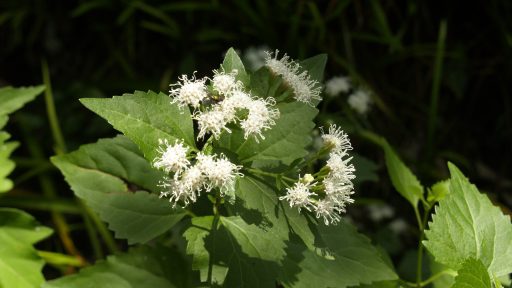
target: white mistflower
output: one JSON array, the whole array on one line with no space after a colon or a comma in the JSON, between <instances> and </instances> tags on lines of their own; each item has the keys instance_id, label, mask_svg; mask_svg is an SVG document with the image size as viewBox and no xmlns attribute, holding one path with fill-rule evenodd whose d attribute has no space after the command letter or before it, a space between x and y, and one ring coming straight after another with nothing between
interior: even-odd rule
<instances>
[{"instance_id":1,"label":"white mistflower","mask_svg":"<svg viewBox=\"0 0 512 288\"><path fill-rule=\"evenodd\" d=\"M211 82L214 90L220 94L225 96L231 94L232 92L241 88L242 84L241 82L237 81L235 77L238 72L237 70L234 70L230 73L220 72L216 70L214 72L214 76Z\"/></svg>"},{"instance_id":2,"label":"white mistflower","mask_svg":"<svg viewBox=\"0 0 512 288\"><path fill-rule=\"evenodd\" d=\"M285 54L282 58L278 60L278 49L274 54L267 52L265 65L274 73L281 76L286 84L292 89L294 97L297 101L312 104L312 101L316 100L320 100L321 85L315 80L311 79L307 71L303 71L302 67Z\"/></svg>"},{"instance_id":3,"label":"white mistflower","mask_svg":"<svg viewBox=\"0 0 512 288\"><path fill-rule=\"evenodd\" d=\"M382 219L391 218L393 217L395 212L393 208L393 207L390 206L384 203L382 204L371 204L367 206L367 209L369 213L369 216L373 221L378 222L382 220Z\"/></svg>"},{"instance_id":4,"label":"white mistflower","mask_svg":"<svg viewBox=\"0 0 512 288\"><path fill-rule=\"evenodd\" d=\"M267 46L261 46L259 47L251 47L247 48L244 52L244 58L247 62L248 66L250 70L255 71L264 66L265 64L266 55L266 51L269 50Z\"/></svg>"},{"instance_id":5,"label":"white mistflower","mask_svg":"<svg viewBox=\"0 0 512 288\"><path fill-rule=\"evenodd\" d=\"M289 202L290 207L298 207L299 211L303 208L307 209L309 212L313 205L311 201L312 200L311 196L316 195L310 191L310 184L299 180L292 188L288 188L285 196L278 197L281 200L285 200Z\"/></svg>"},{"instance_id":6,"label":"white mistflower","mask_svg":"<svg viewBox=\"0 0 512 288\"><path fill-rule=\"evenodd\" d=\"M153 166L158 169L162 169L168 173L173 172L179 173L189 165L187 158L188 147L184 146L182 141L176 140L174 145L170 145L166 139L159 139L159 147L157 150L160 156L156 158L153 162Z\"/></svg>"},{"instance_id":7,"label":"white mistflower","mask_svg":"<svg viewBox=\"0 0 512 288\"><path fill-rule=\"evenodd\" d=\"M195 113L193 117L198 123L199 132L198 135L198 139L204 138L207 133L211 133L217 139L223 131L231 132L226 126L228 122L232 115L216 106L215 105L214 109L202 112L199 111Z\"/></svg>"},{"instance_id":8,"label":"white mistflower","mask_svg":"<svg viewBox=\"0 0 512 288\"><path fill-rule=\"evenodd\" d=\"M202 170L205 174L209 181L209 185L220 188L221 194L225 194L229 191L234 191L234 187L235 181L237 176L242 176L242 174L238 172L241 167L231 163L224 155L220 155L214 162L214 166L208 168L204 168L208 170Z\"/></svg>"},{"instance_id":9,"label":"white mistflower","mask_svg":"<svg viewBox=\"0 0 512 288\"><path fill-rule=\"evenodd\" d=\"M350 141L347 134L339 127L334 124L330 125L328 133L323 133L322 129L322 136L321 136L325 146L330 148L332 151L336 151L351 150L352 148Z\"/></svg>"},{"instance_id":10,"label":"white mistflower","mask_svg":"<svg viewBox=\"0 0 512 288\"><path fill-rule=\"evenodd\" d=\"M325 91L328 96L334 97L340 94L341 93L346 93L350 90L351 86L350 79L349 77L342 76L338 76L330 79L325 83Z\"/></svg>"},{"instance_id":11,"label":"white mistflower","mask_svg":"<svg viewBox=\"0 0 512 288\"><path fill-rule=\"evenodd\" d=\"M244 92L240 90L232 91L232 94L226 98L219 104L223 112L224 111L227 118L228 122L235 120L237 110L246 109L253 100L249 94Z\"/></svg>"},{"instance_id":12,"label":"white mistflower","mask_svg":"<svg viewBox=\"0 0 512 288\"><path fill-rule=\"evenodd\" d=\"M174 84L169 85L172 87L175 86L176 88L170 90L170 96L173 97L172 103L177 103L181 107L188 105L190 105L195 108L199 108L200 102L208 96L205 83L207 79L197 79L193 75L191 79L188 79L187 75L182 75L179 79L181 82Z\"/></svg>"},{"instance_id":13,"label":"white mistflower","mask_svg":"<svg viewBox=\"0 0 512 288\"><path fill-rule=\"evenodd\" d=\"M330 176L342 179L344 181L350 181L355 178L354 171L355 173L355 168L353 164L349 164L352 158L347 156L349 155L344 151L336 153L331 153L326 165L330 170L329 174Z\"/></svg>"},{"instance_id":14,"label":"white mistflower","mask_svg":"<svg viewBox=\"0 0 512 288\"><path fill-rule=\"evenodd\" d=\"M249 136L254 135L259 136L263 139L265 139L261 132L271 128L275 124L275 120L279 118L280 114L278 109L273 107L275 104L275 100L270 97L264 100L262 99L255 99L248 103L246 107L249 112L245 120L241 121L240 125L244 131L244 137L246 140Z\"/></svg>"},{"instance_id":15,"label":"white mistflower","mask_svg":"<svg viewBox=\"0 0 512 288\"><path fill-rule=\"evenodd\" d=\"M171 202L174 208L179 202L183 208L191 202L195 202L197 198L196 193L186 187L183 182L178 179L166 177L162 182L161 180L160 186L165 190L161 193L160 197L169 197L169 202Z\"/></svg>"},{"instance_id":16,"label":"white mistflower","mask_svg":"<svg viewBox=\"0 0 512 288\"><path fill-rule=\"evenodd\" d=\"M351 107L353 109L358 112L358 113L363 115L367 113L369 109L371 102L371 98L369 92L365 90L361 89L360 89L352 93L348 98L348 103Z\"/></svg>"}]
</instances>

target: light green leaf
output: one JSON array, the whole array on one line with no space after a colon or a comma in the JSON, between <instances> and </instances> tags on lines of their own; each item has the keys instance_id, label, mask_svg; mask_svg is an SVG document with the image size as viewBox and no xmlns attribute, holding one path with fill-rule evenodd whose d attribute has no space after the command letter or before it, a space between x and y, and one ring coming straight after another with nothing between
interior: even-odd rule
<instances>
[{"instance_id":1,"label":"light green leaf","mask_svg":"<svg viewBox=\"0 0 512 288\"><path fill-rule=\"evenodd\" d=\"M428 191L427 201L433 204L440 201L440 200L444 199L449 192L449 183L451 183L447 180L443 181L440 181L434 184Z\"/></svg>"},{"instance_id":2,"label":"light green leaf","mask_svg":"<svg viewBox=\"0 0 512 288\"><path fill-rule=\"evenodd\" d=\"M417 207L419 200L423 198L424 188L413 173L411 171L401 160L394 151L393 149L385 139L380 137L378 144L380 144L385 153L385 159L388 172L393 185L398 192L411 203L413 207Z\"/></svg>"},{"instance_id":3,"label":"light green leaf","mask_svg":"<svg viewBox=\"0 0 512 288\"><path fill-rule=\"evenodd\" d=\"M68 276L42 284L44 288L83 288L87 287L104 288L158 288L192 287L191 282L191 278L189 265L181 255L175 251L166 247L160 246L152 247L146 246L142 246L131 250L127 253L115 256L109 256L106 261L101 261L93 266L81 270L80 273Z\"/></svg>"},{"instance_id":4,"label":"light green leaf","mask_svg":"<svg viewBox=\"0 0 512 288\"><path fill-rule=\"evenodd\" d=\"M285 251L284 252L285 244L277 235L277 237L273 234L271 229L267 229L251 224L246 223L240 216L232 216L230 217L221 217L221 222L241 247L242 251L249 256L265 260L279 262L284 257Z\"/></svg>"},{"instance_id":5,"label":"light green leaf","mask_svg":"<svg viewBox=\"0 0 512 288\"><path fill-rule=\"evenodd\" d=\"M22 87L17 88L7 87L0 88L0 116L7 115L19 109L28 102L32 101L37 96L45 89L43 85L38 86Z\"/></svg>"},{"instance_id":6,"label":"light green leaf","mask_svg":"<svg viewBox=\"0 0 512 288\"><path fill-rule=\"evenodd\" d=\"M281 114L275 125L271 129L264 132L265 139L257 142L254 136L245 141L242 129L237 128L233 129L232 133L223 133L218 142L220 148L227 149L235 152L238 156L239 161L243 162L258 161L280 161L286 165L288 165L294 161L309 154L305 148L311 143L311 132L314 127L314 123L312 121L318 112L318 110L303 103L293 102L291 103L281 103L277 105Z\"/></svg>"},{"instance_id":7,"label":"light green leaf","mask_svg":"<svg viewBox=\"0 0 512 288\"><path fill-rule=\"evenodd\" d=\"M371 245L369 239L358 233L355 228L343 220L342 222L335 226L318 225L318 240L324 243L327 254L316 253L293 243L289 245L290 250L280 277L282 284L286 287L345 287L374 282L398 279L397 275L380 256L379 251ZM294 266L298 265L298 269Z\"/></svg>"},{"instance_id":8,"label":"light green leaf","mask_svg":"<svg viewBox=\"0 0 512 288\"><path fill-rule=\"evenodd\" d=\"M455 283L451 288L492 288L491 280L488 272L485 266L481 261L470 258L463 263L455 279Z\"/></svg>"},{"instance_id":9,"label":"light green leaf","mask_svg":"<svg viewBox=\"0 0 512 288\"><path fill-rule=\"evenodd\" d=\"M135 144L125 137L119 136L112 139L103 139L94 144L84 145L77 151L61 156L52 157L52 161L61 171L77 196L85 200L88 205L106 222L119 238L126 238L130 244L137 243L144 243L160 235L168 230L183 218L185 214L182 209L173 209L167 201L159 199L158 195L138 190L144 189L148 191L155 192L159 190L157 186L158 181L164 177L163 173L152 168L142 156Z\"/></svg>"},{"instance_id":10,"label":"light green leaf","mask_svg":"<svg viewBox=\"0 0 512 288\"><path fill-rule=\"evenodd\" d=\"M34 218L25 212L16 209L4 208L0 208L0 287L6 287L29 288L38 287L44 280L41 270L44 264L43 260L38 255L32 245L42 240L51 234L52 230L46 227L40 226Z\"/></svg>"},{"instance_id":11,"label":"light green leaf","mask_svg":"<svg viewBox=\"0 0 512 288\"><path fill-rule=\"evenodd\" d=\"M6 177L14 170L15 166L15 162L9 159L12 152L18 147L19 143L17 142L12 142L4 143L0 139L0 194L7 191L11 190L13 186L13 182ZM0 138L8 139L8 134L5 132L0 132Z\"/></svg>"},{"instance_id":12,"label":"light green leaf","mask_svg":"<svg viewBox=\"0 0 512 288\"><path fill-rule=\"evenodd\" d=\"M239 57L239 56L233 48L229 48L229 49L226 53L224 60L221 66L224 72L229 73L234 70L238 71L235 78L240 81L246 86L248 86L250 81L250 77L247 73L243 64L243 63Z\"/></svg>"},{"instance_id":13,"label":"light green leaf","mask_svg":"<svg viewBox=\"0 0 512 288\"><path fill-rule=\"evenodd\" d=\"M194 136L192 121L189 110L186 108L181 109L175 104L170 103L171 99L170 97L162 93L136 91L134 94L126 94L105 99L95 98L86 98L80 100L86 107L107 120L116 129L120 131L137 144L144 155L149 161L153 161L158 155L157 148L159 145L159 139L166 139L173 143L176 139L182 140L191 147L195 147Z\"/></svg>"},{"instance_id":14,"label":"light green leaf","mask_svg":"<svg viewBox=\"0 0 512 288\"><path fill-rule=\"evenodd\" d=\"M428 240L423 242L425 246L435 258L439 262L455 270L459 269L464 261L470 258L480 260L490 273L498 277L512 273L512 225L509 217L504 215L499 208L493 206L488 197L480 193L453 164L448 163L451 175L450 184L450 192L444 199L440 201L429 225L429 230L424 231Z\"/></svg>"}]
</instances>

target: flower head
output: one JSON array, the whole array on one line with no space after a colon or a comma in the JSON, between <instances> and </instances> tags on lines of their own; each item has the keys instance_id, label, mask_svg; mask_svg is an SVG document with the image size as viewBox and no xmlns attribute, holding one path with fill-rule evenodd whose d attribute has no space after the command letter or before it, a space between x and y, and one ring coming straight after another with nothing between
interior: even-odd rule
<instances>
[{"instance_id":1,"label":"flower head","mask_svg":"<svg viewBox=\"0 0 512 288\"><path fill-rule=\"evenodd\" d=\"M230 73L220 72L216 70L214 72L214 76L211 82L214 90L218 93L225 96L230 94L234 91L240 89L242 85L241 82L237 81L235 77L238 72L237 70L234 70Z\"/></svg>"},{"instance_id":2,"label":"flower head","mask_svg":"<svg viewBox=\"0 0 512 288\"><path fill-rule=\"evenodd\" d=\"M230 132L230 131L226 126L233 115L222 109L221 110L219 106L215 106L214 109L201 112L199 111L195 113L193 117L198 123L199 131L198 135L198 139L204 138L207 133L211 133L217 139L224 130Z\"/></svg>"},{"instance_id":3,"label":"flower head","mask_svg":"<svg viewBox=\"0 0 512 288\"><path fill-rule=\"evenodd\" d=\"M322 139L325 146L329 148L333 151L338 151L351 150L352 148L350 141L347 134L339 126L338 128L335 124L331 124L329 128L328 133L322 133Z\"/></svg>"},{"instance_id":4,"label":"flower head","mask_svg":"<svg viewBox=\"0 0 512 288\"><path fill-rule=\"evenodd\" d=\"M206 161L202 163L202 171L206 176L209 182L209 188L216 187L220 188L221 194L224 194L229 191L233 191L236 177L243 175L238 172L241 167L234 164L228 160L225 156L221 154L221 155L212 161Z\"/></svg>"},{"instance_id":5,"label":"flower head","mask_svg":"<svg viewBox=\"0 0 512 288\"><path fill-rule=\"evenodd\" d=\"M341 93L347 93L350 89L351 87L350 78L343 76L339 76L329 79L325 84L325 90L326 94L332 97L339 95Z\"/></svg>"},{"instance_id":6,"label":"flower head","mask_svg":"<svg viewBox=\"0 0 512 288\"><path fill-rule=\"evenodd\" d=\"M317 202L315 206L316 216L318 218L322 217L324 220L325 225L333 224L337 224L341 219L340 213L345 212L345 208L341 209L340 208L333 200L328 197L325 197L327 198L322 199Z\"/></svg>"},{"instance_id":7,"label":"flower head","mask_svg":"<svg viewBox=\"0 0 512 288\"><path fill-rule=\"evenodd\" d=\"M363 115L367 113L370 107L371 102L371 98L369 92L363 89L359 89L353 93L348 97L348 103L351 107L353 109L359 113L359 114L363 114Z\"/></svg>"},{"instance_id":8,"label":"flower head","mask_svg":"<svg viewBox=\"0 0 512 288\"><path fill-rule=\"evenodd\" d=\"M188 147L184 146L182 141L176 140L174 146L168 143L167 139L159 139L160 146L157 150L160 156L156 158L153 162L153 166L158 169L162 169L168 173L173 172L179 173L189 165L187 158Z\"/></svg>"},{"instance_id":9,"label":"flower head","mask_svg":"<svg viewBox=\"0 0 512 288\"><path fill-rule=\"evenodd\" d=\"M270 97L264 100L262 99L254 99L247 103L246 107L249 112L246 119L241 121L240 125L244 131L244 137L246 140L249 136L254 135L259 136L263 139L265 139L261 132L271 128L275 124L275 120L279 117L280 114L278 109L271 107L275 105L275 100Z\"/></svg>"},{"instance_id":10,"label":"flower head","mask_svg":"<svg viewBox=\"0 0 512 288\"><path fill-rule=\"evenodd\" d=\"M312 196L316 194L310 192L310 188L311 184L300 180L292 187L287 189L286 195L279 198L281 200L287 200L291 208L292 207L298 207L299 212L301 208L306 208L309 212L313 205L312 200Z\"/></svg>"},{"instance_id":11,"label":"flower head","mask_svg":"<svg viewBox=\"0 0 512 288\"><path fill-rule=\"evenodd\" d=\"M174 98L172 103L177 103L181 107L188 105L190 105L195 108L199 107L201 101L208 96L205 83L207 79L197 79L193 75L190 80L186 75L182 75L179 79L181 82L174 84L169 85L172 87L175 86L176 88L170 90L170 96Z\"/></svg>"},{"instance_id":12,"label":"flower head","mask_svg":"<svg viewBox=\"0 0 512 288\"><path fill-rule=\"evenodd\" d=\"M306 103L311 105L314 100L320 100L321 85L315 80L311 79L311 78L307 71L303 70L301 66L285 54L281 59L278 59L278 49L274 54L267 51L266 61L266 65L271 71L277 75L280 75L293 92L294 97L297 101Z\"/></svg>"}]
</instances>

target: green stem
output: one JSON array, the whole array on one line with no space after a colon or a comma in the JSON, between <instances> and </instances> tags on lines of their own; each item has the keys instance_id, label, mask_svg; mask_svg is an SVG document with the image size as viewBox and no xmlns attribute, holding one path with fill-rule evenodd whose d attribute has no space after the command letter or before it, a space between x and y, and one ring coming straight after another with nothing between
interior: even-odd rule
<instances>
[{"instance_id":1,"label":"green stem","mask_svg":"<svg viewBox=\"0 0 512 288\"><path fill-rule=\"evenodd\" d=\"M63 135L61 131L55 107L54 103L49 71L48 64L44 58L42 61L42 69L43 81L46 87L45 92L45 99L48 119L50 124L51 130L56 147L55 148L58 155L67 151Z\"/></svg>"},{"instance_id":2,"label":"green stem","mask_svg":"<svg viewBox=\"0 0 512 288\"><path fill-rule=\"evenodd\" d=\"M23 195L6 195L0 198L0 206L5 206L16 207L26 209L30 209L44 211L54 211L62 213L75 214L80 214L82 209L72 201L63 199L56 199L48 197L31 196Z\"/></svg>"},{"instance_id":3,"label":"green stem","mask_svg":"<svg viewBox=\"0 0 512 288\"><path fill-rule=\"evenodd\" d=\"M279 177L284 180L286 180L292 182L296 182L297 180L283 175L281 174L274 173L262 171L262 170L251 168L246 168L244 169L253 174L265 176L269 176L275 178Z\"/></svg>"},{"instance_id":4,"label":"green stem","mask_svg":"<svg viewBox=\"0 0 512 288\"><path fill-rule=\"evenodd\" d=\"M38 256L42 258L46 263L61 266L65 266L82 267L86 264L81 257L71 256L64 254L46 251L42 251L38 250L37 252Z\"/></svg>"},{"instance_id":5,"label":"green stem","mask_svg":"<svg viewBox=\"0 0 512 288\"><path fill-rule=\"evenodd\" d=\"M83 217L84 221L85 227L88 232L87 234L92 247L94 253L95 259L102 259L104 256L99 239L98 239L94 225L91 218L88 214L86 210L81 207L82 219ZM79 203L82 205L84 204Z\"/></svg>"},{"instance_id":6,"label":"green stem","mask_svg":"<svg viewBox=\"0 0 512 288\"><path fill-rule=\"evenodd\" d=\"M454 274L452 270L444 270L442 271L437 273L431 276L427 279L419 283L419 285L420 287L424 287L428 285L444 275L452 275Z\"/></svg>"},{"instance_id":7,"label":"green stem","mask_svg":"<svg viewBox=\"0 0 512 288\"><path fill-rule=\"evenodd\" d=\"M447 32L447 24L446 20L442 20L440 24L434 66L433 79L430 105L429 110L428 126L427 143L427 157L431 157L433 148L435 130L437 119L436 120L437 114L439 97L439 93L442 74L442 70L444 54L445 46L445 40Z\"/></svg>"},{"instance_id":8,"label":"green stem","mask_svg":"<svg viewBox=\"0 0 512 288\"><path fill-rule=\"evenodd\" d=\"M220 196L220 191L216 191L215 198L215 202L213 208L214 217L212 223L211 234L213 246L215 246L215 238L218 224L220 220L220 215L219 210L222 200ZM213 273L213 262L214 264L213 254L210 254L209 263L208 275L207 280L211 288L213 285L213 281L212 277Z\"/></svg>"},{"instance_id":9,"label":"green stem","mask_svg":"<svg viewBox=\"0 0 512 288\"><path fill-rule=\"evenodd\" d=\"M98 231L102 237L108 249L111 254L116 253L120 251L116 244L114 239L104 223L102 221L97 215L96 213L89 208L86 204L81 201L82 206L84 210L88 215L97 228Z\"/></svg>"},{"instance_id":10,"label":"green stem","mask_svg":"<svg viewBox=\"0 0 512 288\"><path fill-rule=\"evenodd\" d=\"M424 248L423 243L422 243L425 237L424 229L425 229L428 219L430 210L426 210L424 213L423 218L421 222L419 222L420 230L420 235L418 247L417 261L417 265L416 282L418 287L423 287L418 285L422 284L421 283L422 279L422 275L423 253ZM415 211L417 215L417 217L419 217L419 213L417 208L415 206Z\"/></svg>"}]
</instances>

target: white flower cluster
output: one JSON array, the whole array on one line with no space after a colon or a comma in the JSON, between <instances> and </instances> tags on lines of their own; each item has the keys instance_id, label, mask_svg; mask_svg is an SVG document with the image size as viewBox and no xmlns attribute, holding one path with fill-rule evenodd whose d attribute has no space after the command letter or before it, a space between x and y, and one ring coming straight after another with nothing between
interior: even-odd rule
<instances>
[{"instance_id":1,"label":"white flower cluster","mask_svg":"<svg viewBox=\"0 0 512 288\"><path fill-rule=\"evenodd\" d=\"M314 100L321 100L320 94L321 90L321 85L315 80L311 79L307 71L303 70L301 66L285 54L281 59L278 59L278 49L275 53L267 52L266 55L266 61L265 65L275 74L281 76L285 83L292 89L294 97L297 101L303 102L311 105Z\"/></svg>"},{"instance_id":2,"label":"white flower cluster","mask_svg":"<svg viewBox=\"0 0 512 288\"><path fill-rule=\"evenodd\" d=\"M160 140L160 145L159 150L160 156L154 160L153 166L168 172L174 172L173 177L166 177L159 185L164 189L159 197L169 197L169 201L175 206L179 203L184 207L190 203L194 203L200 195L201 191L209 192L215 188L219 188L222 196L234 191L236 178L243 175L238 171L242 168L232 163L223 155L206 155L200 152L196 155L194 165L187 159L188 147L184 146L182 141L177 140L172 146L167 140Z\"/></svg>"},{"instance_id":3,"label":"white flower cluster","mask_svg":"<svg viewBox=\"0 0 512 288\"><path fill-rule=\"evenodd\" d=\"M336 76L326 81L325 86L325 92L328 96L332 97L336 97L341 93L347 93L351 92L347 100L350 107L358 113L362 115L367 114L369 110L372 103L371 92L367 89L363 87L356 88L356 87L352 88L351 80L349 77L343 76Z\"/></svg>"},{"instance_id":4,"label":"white flower cluster","mask_svg":"<svg viewBox=\"0 0 512 288\"><path fill-rule=\"evenodd\" d=\"M329 157L326 164L326 175L318 178L316 183L313 177L307 174L302 178L292 187L288 188L285 196L280 197L280 200L287 200L291 207L305 208L309 211L315 211L317 218L323 218L326 225L338 223L341 219L340 213L345 212L346 203L354 203L350 196L354 193L354 189L352 181L355 177L354 173L355 169L353 165L349 163L352 159L347 152L352 149L352 147L347 135L338 127L332 124L329 128L329 133L324 133L322 137L325 147L330 150Z\"/></svg>"},{"instance_id":5,"label":"white flower cluster","mask_svg":"<svg viewBox=\"0 0 512 288\"><path fill-rule=\"evenodd\" d=\"M336 76L326 81L325 86L325 91L327 95L333 97L337 96L341 93L348 93L351 88L351 82L349 77L343 76Z\"/></svg>"},{"instance_id":6,"label":"white flower cluster","mask_svg":"<svg viewBox=\"0 0 512 288\"><path fill-rule=\"evenodd\" d=\"M358 89L349 96L347 101L351 108L353 109L360 114L365 115L369 110L370 106L372 102L370 95L370 94L367 90L363 89Z\"/></svg>"},{"instance_id":7,"label":"white flower cluster","mask_svg":"<svg viewBox=\"0 0 512 288\"><path fill-rule=\"evenodd\" d=\"M244 136L246 139L253 135L264 139L263 132L275 125L275 120L280 117L279 110L275 108L275 100L270 97L264 100L254 97L248 92L244 91L243 84L236 79L237 70L228 73L219 71L214 71L213 79L202 78L196 80L194 76L190 81L185 74L180 79L181 82L173 85L178 86L170 91L170 95L174 98L172 102L177 104L181 107L188 105L192 106L195 110L193 117L197 122L199 130L198 138L203 138L208 133L218 138L223 131L231 132L227 125L230 123L238 123L244 131ZM209 87L205 84L208 79L214 91L211 95L207 92ZM207 103L214 103L205 105L202 109L198 109L201 103ZM240 113L247 110L247 113Z\"/></svg>"}]
</instances>

